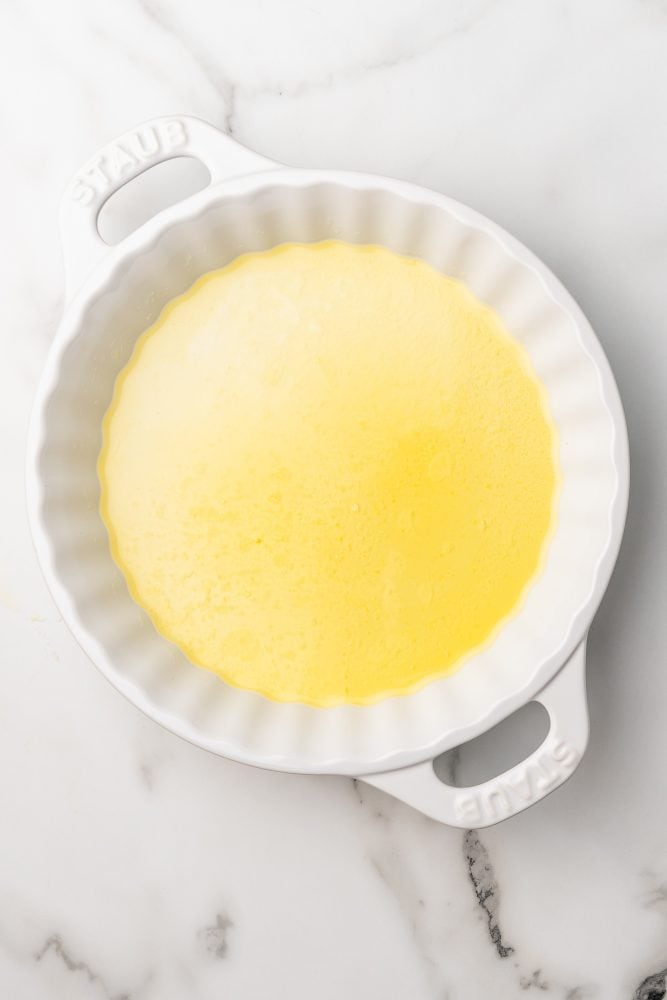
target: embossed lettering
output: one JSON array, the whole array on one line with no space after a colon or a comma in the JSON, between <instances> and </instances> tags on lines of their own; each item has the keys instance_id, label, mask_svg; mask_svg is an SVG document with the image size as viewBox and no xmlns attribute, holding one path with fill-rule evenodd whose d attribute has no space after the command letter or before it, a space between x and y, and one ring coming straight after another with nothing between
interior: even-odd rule
<instances>
[{"instance_id":1,"label":"embossed lettering","mask_svg":"<svg viewBox=\"0 0 667 1000\"><path fill-rule=\"evenodd\" d=\"M136 158L119 144L112 146L109 155L109 161L110 171L114 179L118 179L126 171L133 168L137 163Z\"/></svg>"},{"instance_id":2,"label":"embossed lettering","mask_svg":"<svg viewBox=\"0 0 667 1000\"><path fill-rule=\"evenodd\" d=\"M96 194L104 194L114 181L118 180L125 174L131 173L138 165L158 156L161 151L169 152L182 146L187 142L188 136L185 124L177 119L172 119L155 126L148 126L137 130L125 138L124 144L116 143L110 146L75 178L71 189L72 199L82 205L89 205L94 199Z\"/></svg>"},{"instance_id":3,"label":"embossed lettering","mask_svg":"<svg viewBox=\"0 0 667 1000\"><path fill-rule=\"evenodd\" d=\"M83 206L90 204L94 197L95 192L92 186L85 182L79 179L74 180L71 190L71 195L73 200Z\"/></svg>"},{"instance_id":4,"label":"embossed lettering","mask_svg":"<svg viewBox=\"0 0 667 1000\"><path fill-rule=\"evenodd\" d=\"M134 133L131 139L137 158L143 160L147 159L158 151L160 147L160 141L155 129L149 126Z\"/></svg>"},{"instance_id":5,"label":"embossed lettering","mask_svg":"<svg viewBox=\"0 0 667 1000\"><path fill-rule=\"evenodd\" d=\"M488 793L485 803L487 814L494 818L499 818L508 814L511 810L511 804L506 793L505 789L501 787Z\"/></svg>"},{"instance_id":6,"label":"embossed lettering","mask_svg":"<svg viewBox=\"0 0 667 1000\"><path fill-rule=\"evenodd\" d=\"M579 755L576 749L563 740L559 740L554 745L552 749L552 755L554 760L563 764L567 768L572 768L577 762Z\"/></svg>"},{"instance_id":7,"label":"embossed lettering","mask_svg":"<svg viewBox=\"0 0 667 1000\"><path fill-rule=\"evenodd\" d=\"M460 795L455 800L455 806L461 818L467 821L473 826L479 822L483 816L479 797L475 795Z\"/></svg>"},{"instance_id":8,"label":"embossed lettering","mask_svg":"<svg viewBox=\"0 0 667 1000\"><path fill-rule=\"evenodd\" d=\"M93 179L95 190L103 190L109 185L110 181L103 168L103 157L98 157L84 173Z\"/></svg>"},{"instance_id":9,"label":"embossed lettering","mask_svg":"<svg viewBox=\"0 0 667 1000\"><path fill-rule=\"evenodd\" d=\"M508 777L507 783L510 787L523 801L530 802L534 797L534 793L530 771L527 768L524 772L519 772L516 776Z\"/></svg>"},{"instance_id":10,"label":"embossed lettering","mask_svg":"<svg viewBox=\"0 0 667 1000\"><path fill-rule=\"evenodd\" d=\"M549 770L549 760L545 755L541 755L534 765L537 774L536 783L537 789L544 791L552 789L557 783L559 779L558 769L554 772Z\"/></svg>"},{"instance_id":11,"label":"embossed lettering","mask_svg":"<svg viewBox=\"0 0 667 1000\"><path fill-rule=\"evenodd\" d=\"M474 825L483 819L492 820L500 819L516 811L520 803L530 803L542 793L552 790L561 782L568 772L574 768L579 758L577 750L564 740L559 740L546 750L539 754L527 764L514 769L487 791L474 794L460 794L455 801L455 807L460 818Z\"/></svg>"},{"instance_id":12,"label":"embossed lettering","mask_svg":"<svg viewBox=\"0 0 667 1000\"><path fill-rule=\"evenodd\" d=\"M187 135L184 124L179 120L172 120L161 124L161 128L164 145L168 148L175 148L184 144L187 140Z\"/></svg>"}]
</instances>

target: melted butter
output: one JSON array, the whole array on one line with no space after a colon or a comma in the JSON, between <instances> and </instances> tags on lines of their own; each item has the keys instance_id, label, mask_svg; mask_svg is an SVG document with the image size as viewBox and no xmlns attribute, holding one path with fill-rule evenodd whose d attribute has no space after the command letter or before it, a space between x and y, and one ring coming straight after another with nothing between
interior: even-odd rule
<instances>
[{"instance_id":1,"label":"melted butter","mask_svg":"<svg viewBox=\"0 0 667 1000\"><path fill-rule=\"evenodd\" d=\"M271 697L322 706L342 702L366 703L388 694L404 693L455 669L513 613L539 570L552 525L557 489L556 438L542 390L521 347L506 333L497 316L460 284L421 262L375 247L326 242L248 254L205 276L167 306L157 321L141 338L120 377L103 427L104 443L99 462L103 514L115 558L133 594L163 634L180 646L192 662L215 672L230 683Z\"/></svg>"}]
</instances>

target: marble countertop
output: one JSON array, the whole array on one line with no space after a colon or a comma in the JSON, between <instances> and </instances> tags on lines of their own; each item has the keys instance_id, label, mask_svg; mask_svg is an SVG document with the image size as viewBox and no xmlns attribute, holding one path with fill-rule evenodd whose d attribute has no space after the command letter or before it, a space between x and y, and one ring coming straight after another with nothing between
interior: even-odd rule
<instances>
[{"instance_id":1,"label":"marble countertop","mask_svg":"<svg viewBox=\"0 0 667 1000\"><path fill-rule=\"evenodd\" d=\"M3 156L0 160L3 273L0 384L0 649L3 657L0 709L0 997L10 1000L388 1000L513 1000L530 995L568 1000L661 1000L667 990L667 708L665 399L667 395L665 296L667 253L667 7L662 0L558 0L542 5L527 0L287 0L279 5L257 0L123 0L114 4L21 0L0 12ZM589 315L616 372L628 419L633 469L629 521L618 567L589 637L589 686L592 735L586 758L571 781L535 808L490 830L465 832L440 826L380 792L347 779L292 776L244 768L194 748L145 719L96 672L62 623L41 579L26 524L23 489L24 449L31 399L63 302L56 201L70 176L101 144L145 118L181 112L207 118L259 152L291 164L350 168L394 175L443 191L483 211L522 239L555 270ZM462 749L459 766L481 767L487 748Z\"/></svg>"}]
</instances>

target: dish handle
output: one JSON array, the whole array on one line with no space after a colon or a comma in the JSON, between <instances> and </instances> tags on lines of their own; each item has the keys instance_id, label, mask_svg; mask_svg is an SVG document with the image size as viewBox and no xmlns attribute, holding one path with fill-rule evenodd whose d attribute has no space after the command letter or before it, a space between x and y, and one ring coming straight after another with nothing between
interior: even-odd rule
<instances>
[{"instance_id":1,"label":"dish handle","mask_svg":"<svg viewBox=\"0 0 667 1000\"><path fill-rule=\"evenodd\" d=\"M585 681L585 639L550 683L532 699L543 705L549 714L550 726L544 741L522 762L486 782L471 787L455 787L445 784L436 776L433 759L400 769L363 776L360 780L383 790L439 822L462 828L490 826L522 811L547 795L566 781L577 767L587 746L589 729Z\"/></svg>"},{"instance_id":2,"label":"dish handle","mask_svg":"<svg viewBox=\"0 0 667 1000\"><path fill-rule=\"evenodd\" d=\"M192 157L201 161L210 173L210 183L245 174L276 168L280 165L247 149L210 124L194 117L182 115L175 117L161 117L150 120L118 137L97 152L72 178L61 199L60 224L65 264L67 300L76 290L90 271L112 249L99 235L98 218L103 205L115 192L147 170L160 163L180 157Z\"/></svg>"}]
</instances>

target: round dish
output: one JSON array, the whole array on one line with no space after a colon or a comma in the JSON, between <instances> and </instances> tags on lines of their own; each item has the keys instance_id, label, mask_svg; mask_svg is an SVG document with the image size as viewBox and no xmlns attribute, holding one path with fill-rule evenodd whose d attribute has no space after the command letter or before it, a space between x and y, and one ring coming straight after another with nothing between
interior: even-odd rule
<instances>
[{"instance_id":1,"label":"round dish","mask_svg":"<svg viewBox=\"0 0 667 1000\"><path fill-rule=\"evenodd\" d=\"M28 504L34 541L45 576L64 618L87 653L113 684L153 719L199 746L246 763L282 770L363 776L447 823L485 825L519 810L565 780L584 752L587 734L583 669L585 636L612 571L622 536L628 489L627 438L621 404L606 358L586 319L564 288L534 255L495 224L450 198L401 182L362 174L283 168L244 149L203 121L182 117L149 122L109 145L78 173L65 194L61 213L69 299L37 394L28 447ZM562 482L557 523L543 570L518 613L459 670L411 694L361 706L341 705L326 709L272 701L231 687L215 676L192 666L179 650L156 632L145 613L135 604L111 555L100 513L96 464L101 442L101 424L116 379L140 333L153 322L165 303L188 288L197 277L245 252L284 243L331 239L381 244L398 253L418 257L466 283L523 344L544 387L559 435ZM544 744L524 763L474 790L452 789L435 779L431 760L444 750L475 737L538 695L553 720ZM158 162L184 154L200 158L211 173L211 186L162 212L113 248L103 243L97 232L98 211L113 191Z\"/></svg>"}]
</instances>

